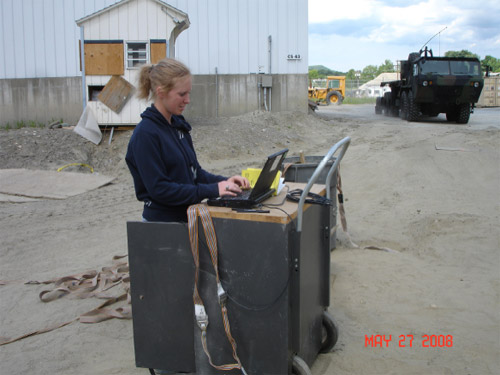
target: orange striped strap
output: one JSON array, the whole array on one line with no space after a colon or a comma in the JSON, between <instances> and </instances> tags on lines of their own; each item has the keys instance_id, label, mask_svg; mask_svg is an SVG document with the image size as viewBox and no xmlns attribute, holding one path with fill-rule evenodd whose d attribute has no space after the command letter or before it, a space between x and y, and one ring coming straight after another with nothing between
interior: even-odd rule
<instances>
[{"instance_id":1,"label":"orange striped strap","mask_svg":"<svg viewBox=\"0 0 500 375\"><path fill-rule=\"evenodd\" d=\"M226 305L227 296L220 281L218 269L218 257L217 240L214 227L213 222L208 209L204 204L197 204L189 207L187 212L188 216L188 224L190 243L195 265L195 279L193 297L196 321L201 331L201 339L204 351L208 358L211 366L219 370L226 370L241 369L242 373L246 375L245 371L237 354L235 341L231 334L229 320ZM208 246L209 247L210 255L215 272L217 287L218 300L221 307L221 311L226 335L231 345L233 358L235 359L236 363L220 365L215 365L212 361L207 345L207 335L208 317L201 297L198 290L199 270L200 263L199 258L198 225L198 217L200 217Z\"/></svg>"}]
</instances>

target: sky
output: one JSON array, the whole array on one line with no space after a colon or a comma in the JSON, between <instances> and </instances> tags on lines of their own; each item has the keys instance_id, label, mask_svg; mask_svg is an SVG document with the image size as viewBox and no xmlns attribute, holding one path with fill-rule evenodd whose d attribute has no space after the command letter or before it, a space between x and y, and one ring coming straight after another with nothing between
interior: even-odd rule
<instances>
[{"instance_id":1,"label":"sky","mask_svg":"<svg viewBox=\"0 0 500 375\"><path fill-rule=\"evenodd\" d=\"M455 51L466 50L479 55L482 60L487 54L500 59L500 0L413 0L402 1L392 0L309 0L308 10L309 22L309 65L323 65L331 69L346 72L352 69L361 70L368 65L382 66L387 58L396 64L398 60L406 60L410 52L418 52L428 40L436 36L426 45L433 50L434 56L442 56L446 52L451 50Z\"/></svg>"}]
</instances>

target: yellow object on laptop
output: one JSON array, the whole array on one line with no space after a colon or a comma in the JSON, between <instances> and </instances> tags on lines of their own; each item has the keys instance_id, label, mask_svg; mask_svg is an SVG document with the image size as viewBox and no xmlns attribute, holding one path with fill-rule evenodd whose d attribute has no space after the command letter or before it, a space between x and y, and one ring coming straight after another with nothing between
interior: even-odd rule
<instances>
[{"instance_id":1,"label":"yellow object on laptop","mask_svg":"<svg viewBox=\"0 0 500 375\"><path fill-rule=\"evenodd\" d=\"M242 170L242 171L241 175L249 180L251 189L252 187L253 189L255 185L262 170L263 169L254 168L249 168ZM275 189L273 195L277 195L278 188L281 176L281 171L278 171L274 180L271 186L271 188Z\"/></svg>"}]
</instances>

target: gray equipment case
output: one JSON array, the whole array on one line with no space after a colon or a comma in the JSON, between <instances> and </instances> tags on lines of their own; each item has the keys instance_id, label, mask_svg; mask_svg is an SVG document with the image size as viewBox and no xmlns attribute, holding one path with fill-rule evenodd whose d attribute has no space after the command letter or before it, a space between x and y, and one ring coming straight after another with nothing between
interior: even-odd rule
<instances>
[{"instance_id":1,"label":"gray equipment case","mask_svg":"<svg viewBox=\"0 0 500 375\"><path fill-rule=\"evenodd\" d=\"M330 210L328 206L304 204L305 197L300 203L287 202L281 207L286 213L273 209L270 214L248 213L237 213L228 208L209 207L217 236L220 280L228 296L227 306L231 332L237 344L238 355L247 374L261 375L272 374L310 373L307 367L312 365L319 352L331 350L336 341L336 329L327 311L330 295ZM241 370L219 371L210 365L201 345L200 332L194 317L193 292L195 267L190 247L187 224L178 223L127 222L135 355L137 367L203 374L241 374ZM201 226L199 230L200 254L200 271L199 290L209 317L208 335L208 349L215 364L233 363L231 347L225 333L217 297L215 275ZM290 183L291 188L302 188L305 192L325 193L325 185L313 185L317 177L315 172L307 184ZM350 139L346 138L324 157L329 159L338 148L343 147L336 166L347 149ZM297 364L304 363L305 369L296 370ZM282 195L272 198L277 202L283 199ZM318 169L327 165L321 161ZM326 328L326 341L323 336Z\"/></svg>"}]
</instances>

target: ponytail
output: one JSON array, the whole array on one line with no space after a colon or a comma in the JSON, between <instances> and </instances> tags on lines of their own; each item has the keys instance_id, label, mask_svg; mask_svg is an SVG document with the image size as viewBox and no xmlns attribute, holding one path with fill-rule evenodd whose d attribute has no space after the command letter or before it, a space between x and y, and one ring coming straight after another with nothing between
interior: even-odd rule
<instances>
[{"instance_id":1,"label":"ponytail","mask_svg":"<svg viewBox=\"0 0 500 375\"><path fill-rule=\"evenodd\" d=\"M156 94L156 88L161 87L166 92L170 91L174 86L177 80L180 78L191 75L189 69L182 63L173 59L167 58L162 60L155 65L151 64L143 65L139 74L139 86L137 95L140 99L149 100L150 97L155 98Z\"/></svg>"},{"instance_id":2,"label":"ponytail","mask_svg":"<svg viewBox=\"0 0 500 375\"><path fill-rule=\"evenodd\" d=\"M152 90L151 83L151 72L153 68L153 65L149 64L150 65L146 65L142 66L139 75L139 87L137 95L140 99L148 100L150 98L150 94Z\"/></svg>"}]
</instances>

